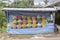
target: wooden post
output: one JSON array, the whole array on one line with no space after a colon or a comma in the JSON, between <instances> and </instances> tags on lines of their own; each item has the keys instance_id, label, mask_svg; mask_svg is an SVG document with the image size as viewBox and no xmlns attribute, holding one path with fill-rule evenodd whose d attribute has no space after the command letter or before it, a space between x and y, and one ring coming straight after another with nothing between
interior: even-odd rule
<instances>
[{"instance_id":1,"label":"wooden post","mask_svg":"<svg viewBox=\"0 0 60 40\"><path fill-rule=\"evenodd\" d=\"M58 33L58 28L56 24L55 23L56 18L55 20L55 18L56 12L52 12L53 16L54 28L54 32L57 33Z\"/></svg>"}]
</instances>

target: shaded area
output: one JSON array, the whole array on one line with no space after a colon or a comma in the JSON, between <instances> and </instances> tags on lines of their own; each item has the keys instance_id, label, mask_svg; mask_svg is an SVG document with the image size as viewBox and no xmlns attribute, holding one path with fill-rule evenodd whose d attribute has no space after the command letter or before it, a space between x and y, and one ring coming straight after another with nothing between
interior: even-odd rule
<instances>
[{"instance_id":1,"label":"shaded area","mask_svg":"<svg viewBox=\"0 0 60 40\"><path fill-rule=\"evenodd\" d=\"M56 24L60 25L60 10L56 12L55 17L55 24Z\"/></svg>"},{"instance_id":2,"label":"shaded area","mask_svg":"<svg viewBox=\"0 0 60 40\"><path fill-rule=\"evenodd\" d=\"M60 25L60 10L58 10L55 15L55 22L56 23L54 24ZM58 26L55 25L55 29L56 32L60 32L60 26L56 27Z\"/></svg>"}]
</instances>

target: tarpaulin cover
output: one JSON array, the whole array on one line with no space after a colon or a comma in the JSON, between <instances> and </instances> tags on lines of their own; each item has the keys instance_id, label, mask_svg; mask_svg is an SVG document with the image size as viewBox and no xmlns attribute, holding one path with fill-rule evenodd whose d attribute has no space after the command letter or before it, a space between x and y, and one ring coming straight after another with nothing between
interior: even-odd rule
<instances>
[{"instance_id":1,"label":"tarpaulin cover","mask_svg":"<svg viewBox=\"0 0 60 40\"><path fill-rule=\"evenodd\" d=\"M34 34L47 33L53 33L54 31L54 23L47 23L46 27L42 28L44 27L38 27L34 28L30 27L32 28L25 28L15 29L11 29L11 28L7 26L7 32L11 34ZM35 16L39 15L47 17L50 17L51 12L45 12L33 11L8 11L8 24L13 24L13 22L9 20L12 20L14 16L28 16L26 17L31 16Z\"/></svg>"}]
</instances>

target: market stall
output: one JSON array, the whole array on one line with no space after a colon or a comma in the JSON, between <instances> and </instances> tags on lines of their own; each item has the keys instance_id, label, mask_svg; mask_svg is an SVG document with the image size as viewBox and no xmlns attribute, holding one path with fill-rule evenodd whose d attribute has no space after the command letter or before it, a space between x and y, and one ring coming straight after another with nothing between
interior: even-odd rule
<instances>
[{"instance_id":1,"label":"market stall","mask_svg":"<svg viewBox=\"0 0 60 40\"><path fill-rule=\"evenodd\" d=\"M3 9L5 12L7 16L7 22L8 20L7 28L7 32L10 34L34 34L47 33L54 33L54 16L53 16L55 13L56 9L54 8L3 8Z\"/></svg>"}]
</instances>

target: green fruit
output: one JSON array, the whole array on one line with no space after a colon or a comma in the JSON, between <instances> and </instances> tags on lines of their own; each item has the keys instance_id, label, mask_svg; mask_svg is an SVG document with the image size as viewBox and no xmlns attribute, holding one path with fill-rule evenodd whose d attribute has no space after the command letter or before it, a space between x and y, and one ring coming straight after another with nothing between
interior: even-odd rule
<instances>
[{"instance_id":1,"label":"green fruit","mask_svg":"<svg viewBox=\"0 0 60 40\"><path fill-rule=\"evenodd\" d=\"M31 23L28 23L27 25L28 27L32 26Z\"/></svg>"},{"instance_id":2,"label":"green fruit","mask_svg":"<svg viewBox=\"0 0 60 40\"><path fill-rule=\"evenodd\" d=\"M18 22L22 22L22 20L18 20Z\"/></svg>"},{"instance_id":3,"label":"green fruit","mask_svg":"<svg viewBox=\"0 0 60 40\"><path fill-rule=\"evenodd\" d=\"M38 14L37 19L40 19L42 17L39 15Z\"/></svg>"}]
</instances>

